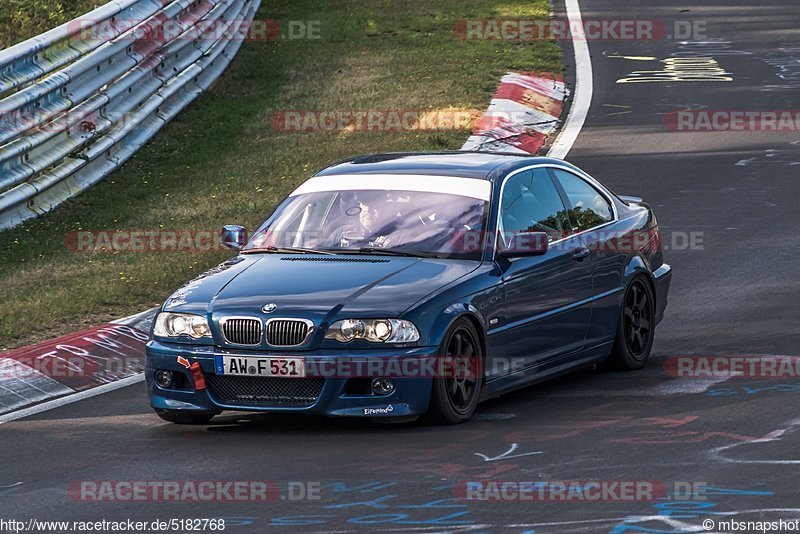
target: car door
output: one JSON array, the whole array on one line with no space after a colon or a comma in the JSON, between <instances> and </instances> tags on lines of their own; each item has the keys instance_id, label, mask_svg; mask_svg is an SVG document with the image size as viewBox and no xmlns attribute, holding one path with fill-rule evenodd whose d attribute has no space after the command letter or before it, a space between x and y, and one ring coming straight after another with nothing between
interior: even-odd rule
<instances>
[{"instance_id":1,"label":"car door","mask_svg":"<svg viewBox=\"0 0 800 534\"><path fill-rule=\"evenodd\" d=\"M514 233L522 231L542 231L548 234L549 248L545 254L508 259L499 254L498 263L503 271L504 309L503 322L499 327L504 354L511 358L524 359L525 367L547 368L548 364L582 348L590 319L590 305L585 303L590 297L592 290L592 265L586 256L588 252L579 237L572 235L566 208L552 178L545 167L538 167L509 176L503 186L500 201L498 247L502 246Z\"/></svg>"},{"instance_id":2,"label":"car door","mask_svg":"<svg viewBox=\"0 0 800 534\"><path fill-rule=\"evenodd\" d=\"M622 246L614 229L615 214L613 205L607 194L584 178L564 169L552 168L551 172L568 206L571 228L572 232L579 233L590 252L590 260L593 270L593 294L592 315L586 341L587 349L613 340L619 315L620 298L622 294L623 274L629 247Z\"/></svg>"}]
</instances>

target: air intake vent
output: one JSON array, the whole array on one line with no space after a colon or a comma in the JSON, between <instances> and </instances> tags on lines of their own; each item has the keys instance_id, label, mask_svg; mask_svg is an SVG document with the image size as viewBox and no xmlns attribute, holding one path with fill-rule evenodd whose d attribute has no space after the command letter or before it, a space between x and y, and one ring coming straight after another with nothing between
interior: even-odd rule
<instances>
[{"instance_id":1,"label":"air intake vent","mask_svg":"<svg viewBox=\"0 0 800 534\"><path fill-rule=\"evenodd\" d=\"M272 346L279 347L288 347L301 345L305 340L313 325L311 321L299 319L270 319L267 323L266 331L267 335L267 343Z\"/></svg>"},{"instance_id":2,"label":"air intake vent","mask_svg":"<svg viewBox=\"0 0 800 534\"><path fill-rule=\"evenodd\" d=\"M240 345L249 345L253 346L261 344L262 330L262 323L259 319L251 318L229 318L221 320L221 325L222 333L225 339L230 343Z\"/></svg>"},{"instance_id":3,"label":"air intake vent","mask_svg":"<svg viewBox=\"0 0 800 534\"><path fill-rule=\"evenodd\" d=\"M313 262L335 262L358 263L386 263L391 261L387 259L367 258L349 258L341 257L319 256L312 257L282 257L280 261L290 261Z\"/></svg>"},{"instance_id":4,"label":"air intake vent","mask_svg":"<svg viewBox=\"0 0 800 534\"><path fill-rule=\"evenodd\" d=\"M300 378L221 376L213 374L206 374L205 378L211 392L224 404L259 407L280 406L297 407L310 406L317 400L324 386L325 379L320 377Z\"/></svg>"}]
</instances>

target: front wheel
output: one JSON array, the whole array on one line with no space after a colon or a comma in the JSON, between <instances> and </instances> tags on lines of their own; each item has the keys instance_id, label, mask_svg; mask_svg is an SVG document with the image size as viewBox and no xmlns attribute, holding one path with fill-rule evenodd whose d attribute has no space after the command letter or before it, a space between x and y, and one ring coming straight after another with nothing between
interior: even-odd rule
<instances>
[{"instance_id":1,"label":"front wheel","mask_svg":"<svg viewBox=\"0 0 800 534\"><path fill-rule=\"evenodd\" d=\"M437 366L438 376L433 381L430 406L427 415L430 420L440 424L458 424L469 420L475 412L483 387L483 355L478 333L472 323L463 317L453 323L445 336L439 353L441 365Z\"/></svg>"},{"instance_id":2,"label":"front wheel","mask_svg":"<svg viewBox=\"0 0 800 534\"><path fill-rule=\"evenodd\" d=\"M168 422L177 424L194 425L201 425L208 424L211 420L218 412L195 411L179 410L155 409L155 413L162 419Z\"/></svg>"},{"instance_id":3,"label":"front wheel","mask_svg":"<svg viewBox=\"0 0 800 534\"><path fill-rule=\"evenodd\" d=\"M637 370L643 368L651 352L654 339L655 327L655 302L651 288L645 279L640 276L634 279L627 288L624 295L620 317L615 340L611 355L606 362L607 367L618 370Z\"/></svg>"}]
</instances>

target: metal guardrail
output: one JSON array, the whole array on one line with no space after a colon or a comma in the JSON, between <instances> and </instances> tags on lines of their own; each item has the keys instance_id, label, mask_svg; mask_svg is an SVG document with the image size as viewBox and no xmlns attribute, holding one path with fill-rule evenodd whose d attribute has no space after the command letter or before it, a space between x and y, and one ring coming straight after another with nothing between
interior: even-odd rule
<instances>
[{"instance_id":1,"label":"metal guardrail","mask_svg":"<svg viewBox=\"0 0 800 534\"><path fill-rule=\"evenodd\" d=\"M242 35L259 6L261 0L114 0L82 17L29 40L0 51L0 229L9 228L49 210L92 185L125 162L163 126L212 84L230 63L242 43Z\"/></svg>"}]
</instances>

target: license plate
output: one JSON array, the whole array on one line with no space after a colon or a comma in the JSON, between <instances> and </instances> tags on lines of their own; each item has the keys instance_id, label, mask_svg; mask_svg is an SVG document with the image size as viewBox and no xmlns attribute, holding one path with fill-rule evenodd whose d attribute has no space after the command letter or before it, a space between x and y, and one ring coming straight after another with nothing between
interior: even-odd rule
<instances>
[{"instance_id":1,"label":"license plate","mask_svg":"<svg viewBox=\"0 0 800 534\"><path fill-rule=\"evenodd\" d=\"M298 378L305 377L305 360L301 357L246 357L217 355L216 360L216 375L256 376Z\"/></svg>"}]
</instances>

